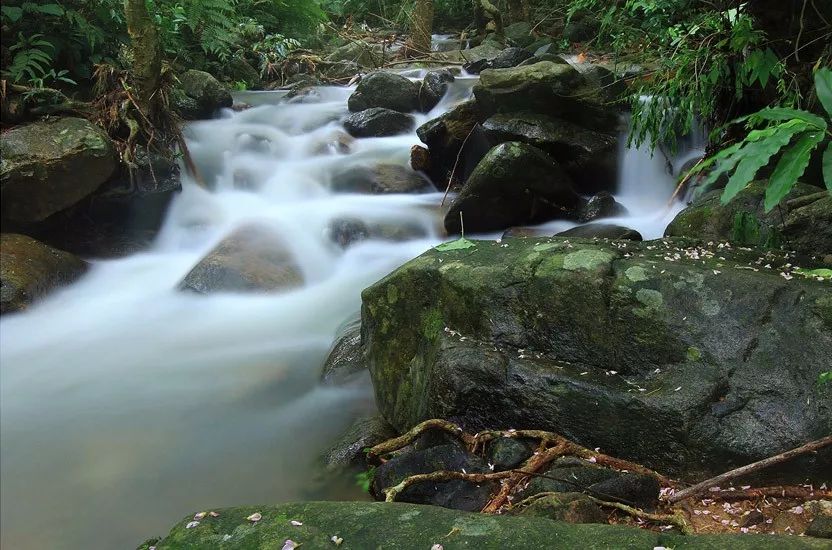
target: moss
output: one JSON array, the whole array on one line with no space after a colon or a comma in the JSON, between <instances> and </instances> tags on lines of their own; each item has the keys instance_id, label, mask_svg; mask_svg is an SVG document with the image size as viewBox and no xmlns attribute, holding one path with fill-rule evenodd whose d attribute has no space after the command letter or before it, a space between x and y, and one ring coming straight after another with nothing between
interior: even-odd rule
<instances>
[{"instance_id":1,"label":"moss","mask_svg":"<svg viewBox=\"0 0 832 550\"><path fill-rule=\"evenodd\" d=\"M625 271L625 275L630 281L635 282L639 282L648 280L647 272L643 267L639 266L634 266L629 268Z\"/></svg>"},{"instance_id":2,"label":"moss","mask_svg":"<svg viewBox=\"0 0 832 550\"><path fill-rule=\"evenodd\" d=\"M698 362L702 357L702 352L696 347L692 346L688 348L686 354L687 360L691 362Z\"/></svg>"},{"instance_id":3,"label":"moss","mask_svg":"<svg viewBox=\"0 0 832 550\"><path fill-rule=\"evenodd\" d=\"M444 329L445 323L441 312L437 309L431 309L424 314L422 324L423 329L422 333L425 338L431 340L435 340L441 334Z\"/></svg>"},{"instance_id":4,"label":"moss","mask_svg":"<svg viewBox=\"0 0 832 550\"><path fill-rule=\"evenodd\" d=\"M598 270L602 268L609 269L613 256L611 253L601 250L588 248L571 253L565 256L563 260L563 268L570 271L581 270Z\"/></svg>"},{"instance_id":5,"label":"moss","mask_svg":"<svg viewBox=\"0 0 832 550\"><path fill-rule=\"evenodd\" d=\"M643 289L636 290L636 299L643 304L649 309L655 310L661 308L663 304L663 297L661 292L649 289Z\"/></svg>"}]
</instances>

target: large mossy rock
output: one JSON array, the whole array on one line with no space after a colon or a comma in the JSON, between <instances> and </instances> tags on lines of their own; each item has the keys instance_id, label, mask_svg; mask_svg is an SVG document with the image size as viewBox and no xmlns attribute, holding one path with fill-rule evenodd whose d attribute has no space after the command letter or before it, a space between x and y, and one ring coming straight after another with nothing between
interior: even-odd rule
<instances>
[{"instance_id":1,"label":"large mossy rock","mask_svg":"<svg viewBox=\"0 0 832 550\"><path fill-rule=\"evenodd\" d=\"M486 515L403 503L336 502L310 502L263 506L248 506L216 510L217 516L207 515L193 526L193 516L184 517L164 539L143 544L139 550L148 550L152 545L158 550L216 549L280 550L289 539L305 550L324 550L336 548L343 550L389 549L394 550L428 549L439 544L446 550L474 549L483 550L569 550L579 548L583 550L642 550L662 547L677 550L710 550L721 548L736 550L795 550L828 548L828 541L803 537L748 535L709 535L685 536L621 526L592 524L576 525L543 518ZM246 518L258 513L262 518L255 523ZM337 547L332 538L341 541ZM293 526L292 521L303 523Z\"/></svg>"},{"instance_id":2,"label":"large mossy rock","mask_svg":"<svg viewBox=\"0 0 832 550\"><path fill-rule=\"evenodd\" d=\"M179 87L185 98L180 98L175 102L177 109L185 119L209 119L219 108L230 108L234 102L228 89L209 73L202 71L191 69L179 75Z\"/></svg>"},{"instance_id":3,"label":"large mossy rock","mask_svg":"<svg viewBox=\"0 0 832 550\"><path fill-rule=\"evenodd\" d=\"M88 267L86 263L72 254L51 247L24 235L3 233L0 237L0 313L7 313L24 310L35 301L57 287L71 283L84 273Z\"/></svg>"},{"instance_id":4,"label":"large mossy rock","mask_svg":"<svg viewBox=\"0 0 832 550\"><path fill-rule=\"evenodd\" d=\"M344 121L344 127L350 135L361 138L394 136L407 133L413 130L416 121L411 115L385 108L375 107L348 115Z\"/></svg>"},{"instance_id":5,"label":"large mossy rock","mask_svg":"<svg viewBox=\"0 0 832 550\"><path fill-rule=\"evenodd\" d=\"M534 64L502 69L491 69L482 71L479 83L473 87L474 94L483 111L489 114L528 111L559 117L596 131L614 131L619 123L619 114L606 106L602 88L590 79L585 78L580 72L570 65L542 61Z\"/></svg>"},{"instance_id":6,"label":"large mossy rock","mask_svg":"<svg viewBox=\"0 0 832 550\"><path fill-rule=\"evenodd\" d=\"M105 131L82 118L58 118L47 121L42 121L15 128L0 135L0 210L3 222L29 223L41 221L58 212L71 207L90 194L111 177L117 167L115 148Z\"/></svg>"},{"instance_id":7,"label":"large mossy rock","mask_svg":"<svg viewBox=\"0 0 832 550\"><path fill-rule=\"evenodd\" d=\"M275 292L287 290L301 286L304 281L303 275L285 242L269 228L254 225L243 227L236 230L222 241L188 273L179 286L180 289L203 294L218 292Z\"/></svg>"},{"instance_id":8,"label":"large mossy rock","mask_svg":"<svg viewBox=\"0 0 832 550\"><path fill-rule=\"evenodd\" d=\"M587 129L565 120L527 111L496 114L487 119L482 126L489 139L495 144L506 141L521 141L535 146L549 153L575 181L579 191L587 193L605 189L614 189L617 176L617 138L612 135Z\"/></svg>"},{"instance_id":9,"label":"large mossy rock","mask_svg":"<svg viewBox=\"0 0 832 550\"><path fill-rule=\"evenodd\" d=\"M505 229L517 225L541 223L556 218L572 218L582 203L582 198L575 193L571 179L546 153L535 147L520 142L506 142L492 149L479 163L454 200L445 218L444 225L449 234L458 234L461 230L460 215L467 231L473 233L480 233Z\"/></svg>"},{"instance_id":10,"label":"large mossy rock","mask_svg":"<svg viewBox=\"0 0 832 550\"><path fill-rule=\"evenodd\" d=\"M666 229L666 236L682 236L704 240L728 241L744 246L776 248L782 246L805 255L823 257L832 254L832 194L814 186L798 183L779 206L768 213L764 212L765 181L754 181L724 206L719 199L723 190L714 190L704 194L676 216Z\"/></svg>"},{"instance_id":11,"label":"large mossy rock","mask_svg":"<svg viewBox=\"0 0 832 550\"><path fill-rule=\"evenodd\" d=\"M419 90L419 85L400 75L386 72L375 72L364 77L348 100L348 107L351 112L357 112L376 107L384 108L404 113L408 113L417 110L419 106L418 98Z\"/></svg>"},{"instance_id":12,"label":"large mossy rock","mask_svg":"<svg viewBox=\"0 0 832 550\"><path fill-rule=\"evenodd\" d=\"M832 354L832 284L800 277L782 278L783 255L767 257L773 269L759 269L760 253L690 247L679 241L611 242L536 237L484 242L456 250L430 250L363 292L362 335L380 412L399 430L406 430L424 419L440 417L455 420L471 431L487 428L532 428L553 430L586 445L672 473L698 474L722 471L779 453L832 432L832 386L816 385ZM791 464L803 476L813 467L829 471L831 452Z\"/></svg>"}]
</instances>

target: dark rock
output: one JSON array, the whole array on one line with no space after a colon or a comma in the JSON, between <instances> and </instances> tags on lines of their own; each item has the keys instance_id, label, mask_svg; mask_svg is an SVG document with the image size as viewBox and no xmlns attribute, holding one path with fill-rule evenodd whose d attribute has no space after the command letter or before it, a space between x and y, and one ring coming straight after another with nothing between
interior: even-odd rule
<instances>
[{"instance_id":1,"label":"dark rock","mask_svg":"<svg viewBox=\"0 0 832 550\"><path fill-rule=\"evenodd\" d=\"M832 251L832 195L810 185L797 183L779 207L768 213L764 212L765 181L755 181L750 184L725 205L720 202L721 190L715 190L704 194L676 216L665 231L667 236L682 236L709 241L729 241L739 245L769 248L776 248L782 245L806 255L822 256Z\"/></svg>"},{"instance_id":2,"label":"dark rock","mask_svg":"<svg viewBox=\"0 0 832 550\"><path fill-rule=\"evenodd\" d=\"M361 345L361 335L360 320L356 320L347 325L337 339L324 364L321 376L321 381L326 384L340 385L352 378L357 373L363 371L367 368L363 355L363 349Z\"/></svg>"},{"instance_id":3,"label":"dark rock","mask_svg":"<svg viewBox=\"0 0 832 550\"><path fill-rule=\"evenodd\" d=\"M658 502L660 487L658 480L653 476L631 473L617 473L617 475L591 485L587 489L588 493L603 500L617 501L646 510L654 510Z\"/></svg>"},{"instance_id":4,"label":"dark rock","mask_svg":"<svg viewBox=\"0 0 832 550\"><path fill-rule=\"evenodd\" d=\"M617 138L611 135L590 130L564 120L525 111L519 112L496 114L487 119L482 126L489 140L494 144L506 141L519 141L531 144L549 153L574 180L579 191L586 193L613 188L617 179Z\"/></svg>"},{"instance_id":5,"label":"dark rock","mask_svg":"<svg viewBox=\"0 0 832 550\"><path fill-rule=\"evenodd\" d=\"M358 85L355 92L348 98L348 107L351 112L361 111L375 107L380 107L404 113L408 113L417 110L418 104L419 85L400 75L384 72L374 72L364 77Z\"/></svg>"},{"instance_id":6,"label":"dark rock","mask_svg":"<svg viewBox=\"0 0 832 550\"><path fill-rule=\"evenodd\" d=\"M427 232L424 227L415 224L399 223L393 221L385 222L367 222L354 218L341 218L330 223L327 229L328 239L340 247L345 248L362 241L374 239L395 242L401 242L414 239L428 237Z\"/></svg>"},{"instance_id":7,"label":"dark rock","mask_svg":"<svg viewBox=\"0 0 832 550\"><path fill-rule=\"evenodd\" d=\"M117 167L115 148L104 130L81 118L55 118L18 127L2 133L0 137L0 192L2 221L24 224L39 222L56 213L71 207L95 191L114 173Z\"/></svg>"},{"instance_id":8,"label":"dark rock","mask_svg":"<svg viewBox=\"0 0 832 550\"><path fill-rule=\"evenodd\" d=\"M366 457L364 450L392 438L397 435L393 428L379 415L359 418L351 426L324 455L324 462L328 470L336 470L366 467Z\"/></svg>"},{"instance_id":9,"label":"dark rock","mask_svg":"<svg viewBox=\"0 0 832 550\"><path fill-rule=\"evenodd\" d=\"M504 50L488 63L488 68L497 69L511 68L516 66L533 56L531 52L523 48L516 47L512 47Z\"/></svg>"},{"instance_id":10,"label":"dark rock","mask_svg":"<svg viewBox=\"0 0 832 550\"><path fill-rule=\"evenodd\" d=\"M511 44L524 48L530 45L535 39L532 35L531 25L528 22L522 21L505 26L503 32L506 38Z\"/></svg>"},{"instance_id":11,"label":"dark rock","mask_svg":"<svg viewBox=\"0 0 832 550\"><path fill-rule=\"evenodd\" d=\"M599 31L600 27L600 23L595 16L585 12L580 12L573 15L565 27L563 33L564 38L573 43L579 43L588 41L594 39Z\"/></svg>"},{"instance_id":12,"label":"dark rock","mask_svg":"<svg viewBox=\"0 0 832 550\"><path fill-rule=\"evenodd\" d=\"M586 495L576 492L565 492L545 496L535 500L528 506L522 509L518 514L527 517L541 517L573 524L595 523L608 524L607 514L594 502Z\"/></svg>"},{"instance_id":13,"label":"dark rock","mask_svg":"<svg viewBox=\"0 0 832 550\"><path fill-rule=\"evenodd\" d=\"M758 510L752 510L749 514L745 516L741 522L741 526L746 527L750 527L756 525L762 524L766 521L766 517Z\"/></svg>"},{"instance_id":14,"label":"dark rock","mask_svg":"<svg viewBox=\"0 0 832 550\"><path fill-rule=\"evenodd\" d=\"M593 238L619 240L643 241L642 235L637 231L626 227L610 224L594 223L578 226L558 233L554 236L562 237L583 238Z\"/></svg>"},{"instance_id":15,"label":"dark rock","mask_svg":"<svg viewBox=\"0 0 832 550\"><path fill-rule=\"evenodd\" d=\"M447 548L464 548L488 550L519 549L643 550L659 547L695 550L731 549L736 550L828 550L828 542L802 537L741 534L687 535L659 532L620 525L570 524L544 518L472 513L401 503L343 502L305 502L265 506L247 506L219 509L217 517L208 516L193 527L194 514L190 513L177 524L165 538L154 543L157 550L224 547L263 550L281 546L288 536L303 543L304 550L333 548L333 534L343 539L343 547L360 549L429 548L433 544L442 544ZM247 518L256 512L263 518L255 526ZM288 524L288 518L300 521L303 525L295 527ZM139 550L149 550L147 545Z\"/></svg>"},{"instance_id":16,"label":"dark rock","mask_svg":"<svg viewBox=\"0 0 832 550\"><path fill-rule=\"evenodd\" d=\"M245 89L252 90L260 89L263 84L258 71L244 58L240 55L235 55L220 65L221 69L219 73L214 73L233 83L244 83Z\"/></svg>"},{"instance_id":17,"label":"dark rock","mask_svg":"<svg viewBox=\"0 0 832 550\"><path fill-rule=\"evenodd\" d=\"M571 179L547 154L535 147L517 142L508 142L493 148L482 160L466 182L452 204L445 218L445 227L449 234L458 234L460 230L460 212L468 232L475 233L501 230L516 225L541 223L552 219L573 217L581 202L580 197L573 191Z\"/></svg>"},{"instance_id":18,"label":"dark rock","mask_svg":"<svg viewBox=\"0 0 832 550\"><path fill-rule=\"evenodd\" d=\"M56 288L73 282L85 272L88 266L85 262L71 254L51 247L24 235L4 233L0 237L0 314L4 314L24 310L34 302Z\"/></svg>"},{"instance_id":19,"label":"dark rock","mask_svg":"<svg viewBox=\"0 0 832 550\"><path fill-rule=\"evenodd\" d=\"M455 78L449 69L443 69L428 72L420 85L418 97L421 112L428 112L438 104L447 92L449 83L454 82Z\"/></svg>"},{"instance_id":20,"label":"dark rock","mask_svg":"<svg viewBox=\"0 0 832 550\"><path fill-rule=\"evenodd\" d=\"M366 68L374 68L382 65L384 53L382 44L372 44L362 41L352 41L347 44L338 48L326 57L326 61L331 62L352 62Z\"/></svg>"},{"instance_id":21,"label":"dark rock","mask_svg":"<svg viewBox=\"0 0 832 550\"><path fill-rule=\"evenodd\" d=\"M345 81L360 74L364 69L361 65L353 61L348 61L326 62L317 63L317 68L325 78L338 81Z\"/></svg>"},{"instance_id":22,"label":"dark rock","mask_svg":"<svg viewBox=\"0 0 832 550\"><path fill-rule=\"evenodd\" d=\"M482 71L479 82L473 89L476 100L486 115L527 111L544 114L564 119L589 129L604 132L614 132L619 124L619 114L608 107L601 88L586 78L572 66L545 61L534 64L506 69L491 69Z\"/></svg>"},{"instance_id":23,"label":"dark rock","mask_svg":"<svg viewBox=\"0 0 832 550\"><path fill-rule=\"evenodd\" d=\"M445 470L460 471L464 470L470 473L482 473L488 471L488 467L481 459L468 453L458 445L446 444L397 455L375 469L373 484L374 495L383 495L383 490L399 483L404 479L413 475ZM492 491L495 487L495 483L483 483L479 485L460 480L444 482L428 482L415 484L399 494L397 501L440 506L459 510L479 511L488 503Z\"/></svg>"},{"instance_id":24,"label":"dark rock","mask_svg":"<svg viewBox=\"0 0 832 550\"><path fill-rule=\"evenodd\" d=\"M201 119L210 118L219 108L230 108L234 102L228 89L209 73L192 69L185 72L179 76L179 86L182 92L195 103L196 110L192 110L190 103L181 108L177 105L181 115L187 119Z\"/></svg>"},{"instance_id":25,"label":"dark rock","mask_svg":"<svg viewBox=\"0 0 832 550\"><path fill-rule=\"evenodd\" d=\"M832 303L827 283L800 277L787 280L779 274L788 259L771 258L772 269L747 270L759 257L759 252L712 247L699 250L688 241L614 242L532 238L476 242L466 249L429 251L362 292L362 336L380 412L400 431L429 418L448 418L470 431L499 428L551 429L590 448L600 447L609 454L639 462L672 475L683 471L692 479L766 458L832 432L831 387L815 384L832 354ZM769 476L799 475L802 479L828 471L832 453L826 451L765 472Z\"/></svg>"},{"instance_id":26,"label":"dark rock","mask_svg":"<svg viewBox=\"0 0 832 550\"><path fill-rule=\"evenodd\" d=\"M414 118L410 115L384 108L377 107L350 114L344 121L344 127L353 137L381 137L398 135L408 133L413 129L415 122Z\"/></svg>"},{"instance_id":27,"label":"dark rock","mask_svg":"<svg viewBox=\"0 0 832 550\"><path fill-rule=\"evenodd\" d=\"M815 517L806 529L805 534L808 536L826 539L832 539L832 516L823 514L820 514Z\"/></svg>"},{"instance_id":28,"label":"dark rock","mask_svg":"<svg viewBox=\"0 0 832 550\"><path fill-rule=\"evenodd\" d=\"M380 164L373 167L358 166L349 168L333 177L332 190L338 192L379 194L400 193L418 193L432 190L432 186L422 175L407 167L395 164Z\"/></svg>"},{"instance_id":29,"label":"dark rock","mask_svg":"<svg viewBox=\"0 0 832 550\"><path fill-rule=\"evenodd\" d=\"M304 280L299 268L283 240L268 228L260 226L247 226L236 230L227 237L193 268L179 285L179 289L204 294L218 292L274 292L288 290L302 285Z\"/></svg>"},{"instance_id":30,"label":"dark rock","mask_svg":"<svg viewBox=\"0 0 832 550\"><path fill-rule=\"evenodd\" d=\"M489 464L494 466L494 471L501 471L516 468L529 458L535 450L535 443L527 440L523 440L516 438L498 438L488 445L487 454Z\"/></svg>"},{"instance_id":31,"label":"dark rock","mask_svg":"<svg viewBox=\"0 0 832 550\"><path fill-rule=\"evenodd\" d=\"M428 149L422 146L414 145L411 149L410 164L413 170L420 172L428 172L431 167L430 153Z\"/></svg>"},{"instance_id":32,"label":"dark rock","mask_svg":"<svg viewBox=\"0 0 832 550\"><path fill-rule=\"evenodd\" d=\"M625 207L616 201L614 197L608 192L603 191L590 198L581 210L578 217L579 222L589 222L600 218L613 217L620 217L626 215L627 211Z\"/></svg>"}]
</instances>

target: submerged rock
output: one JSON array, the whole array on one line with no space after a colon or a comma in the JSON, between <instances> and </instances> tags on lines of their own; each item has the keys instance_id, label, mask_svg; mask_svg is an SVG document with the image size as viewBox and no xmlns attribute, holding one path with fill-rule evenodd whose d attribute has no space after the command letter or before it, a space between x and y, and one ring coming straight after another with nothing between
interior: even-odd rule
<instances>
[{"instance_id":1,"label":"submerged rock","mask_svg":"<svg viewBox=\"0 0 832 550\"><path fill-rule=\"evenodd\" d=\"M30 223L39 222L74 205L94 191L112 176L117 167L115 148L104 130L81 118L55 118L18 127L2 133L0 137L0 210L3 222Z\"/></svg>"},{"instance_id":2,"label":"submerged rock","mask_svg":"<svg viewBox=\"0 0 832 550\"><path fill-rule=\"evenodd\" d=\"M433 189L429 181L419 173L404 166L393 164L379 164L372 167L358 166L349 168L333 177L332 190L338 192L381 194L396 193L416 193L428 191Z\"/></svg>"},{"instance_id":3,"label":"submerged rock","mask_svg":"<svg viewBox=\"0 0 832 550\"><path fill-rule=\"evenodd\" d=\"M308 502L263 506L246 506L215 510L216 516L208 515L193 526L193 513L182 519L163 539L142 545L139 550L148 550L151 545L160 550L191 548L233 548L257 550L280 548L287 539L303 544L302 548L319 549L334 548L333 537L342 541L341 547L348 549L387 548L427 548L440 544L449 549L456 548L536 550L546 548L594 550L623 549L641 550L662 547L689 550L710 550L716 548L730 548L734 550L808 550L828 548L828 541L803 537L758 535L680 535L617 525L571 524L538 517L519 517L504 515L485 515L403 503L341 502ZM254 524L246 518L259 513L260 520ZM296 526L289 523L291 519L303 524Z\"/></svg>"},{"instance_id":4,"label":"submerged rock","mask_svg":"<svg viewBox=\"0 0 832 550\"><path fill-rule=\"evenodd\" d=\"M326 384L338 385L346 382L357 373L367 369L363 354L363 348L361 344L361 335L360 320L356 320L345 327L326 359L321 375L321 381Z\"/></svg>"},{"instance_id":5,"label":"submerged rock","mask_svg":"<svg viewBox=\"0 0 832 550\"><path fill-rule=\"evenodd\" d=\"M222 108L230 108L233 104L233 99L228 89L209 73L192 69L185 72L179 76L179 85L181 90L187 98L190 98L191 102L185 101L176 106L181 114L185 119L208 119L217 111Z\"/></svg>"},{"instance_id":6,"label":"submerged rock","mask_svg":"<svg viewBox=\"0 0 832 550\"><path fill-rule=\"evenodd\" d=\"M344 121L344 126L348 133L355 137L380 137L393 136L408 133L413 129L415 122L414 118L410 115L384 108L376 107L350 114Z\"/></svg>"},{"instance_id":7,"label":"submerged rock","mask_svg":"<svg viewBox=\"0 0 832 550\"><path fill-rule=\"evenodd\" d=\"M418 101L419 85L400 75L386 72L374 72L364 77L358 85L355 92L348 98L348 107L351 112L357 112L376 107L380 107L404 113L409 113L418 109Z\"/></svg>"},{"instance_id":8,"label":"submerged rock","mask_svg":"<svg viewBox=\"0 0 832 550\"><path fill-rule=\"evenodd\" d=\"M759 255L752 252L696 248L674 240L634 243L534 238L479 242L463 250L429 251L363 292L362 334L380 412L402 432L428 417L459 421L469 432L489 428L533 428L553 430L586 446L672 473L714 473L767 457L832 433L832 387L815 384L832 354L832 305L829 282L780 275L785 259L772 260L772 269L755 269ZM829 467L832 453L826 452L787 465L802 477Z\"/></svg>"},{"instance_id":9,"label":"submerged rock","mask_svg":"<svg viewBox=\"0 0 832 550\"><path fill-rule=\"evenodd\" d=\"M425 238L429 235L427 231L422 225L392 220L375 222L346 217L333 220L327 227L327 238L341 248L345 248L366 240L379 240L395 242L400 242L420 238Z\"/></svg>"},{"instance_id":10,"label":"submerged rock","mask_svg":"<svg viewBox=\"0 0 832 550\"><path fill-rule=\"evenodd\" d=\"M462 215L466 230L472 233L486 232L505 229L515 225L541 223L552 219L573 217L582 200L574 191L571 179L546 153L532 146L517 142L508 142L493 148L480 162L453 202L445 218L445 227L449 234L459 234L461 229L460 215Z\"/></svg>"},{"instance_id":11,"label":"submerged rock","mask_svg":"<svg viewBox=\"0 0 832 550\"><path fill-rule=\"evenodd\" d=\"M218 292L269 292L284 291L301 286L305 280L289 249L281 238L268 228L260 226L247 226L236 230L221 242L191 270L179 285L179 289L204 294Z\"/></svg>"},{"instance_id":12,"label":"submerged rock","mask_svg":"<svg viewBox=\"0 0 832 550\"><path fill-rule=\"evenodd\" d=\"M69 253L51 247L24 235L4 233L0 237L0 313L4 314L24 310L34 302L56 288L73 282L85 272L88 266L84 261Z\"/></svg>"},{"instance_id":13,"label":"submerged rock","mask_svg":"<svg viewBox=\"0 0 832 550\"><path fill-rule=\"evenodd\" d=\"M612 217L620 217L626 215L627 209L615 200L615 198L608 192L604 191L592 196L581 209L578 216L578 221L587 222L601 218Z\"/></svg>"}]
</instances>

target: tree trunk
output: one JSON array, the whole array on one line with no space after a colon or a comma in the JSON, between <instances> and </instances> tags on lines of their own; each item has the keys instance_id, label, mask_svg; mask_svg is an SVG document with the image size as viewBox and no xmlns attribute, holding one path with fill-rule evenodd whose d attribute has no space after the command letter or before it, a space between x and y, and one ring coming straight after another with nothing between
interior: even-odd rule
<instances>
[{"instance_id":1,"label":"tree trunk","mask_svg":"<svg viewBox=\"0 0 832 550\"><path fill-rule=\"evenodd\" d=\"M147 9L145 0L125 0L124 6L128 31L131 41L131 48L133 60L131 71L131 81L135 89L135 100L148 119L154 120L160 105L158 90L161 78L161 51L157 29Z\"/></svg>"},{"instance_id":2,"label":"tree trunk","mask_svg":"<svg viewBox=\"0 0 832 550\"><path fill-rule=\"evenodd\" d=\"M522 21L529 21L529 4L528 0L508 0L508 18L510 23L514 23Z\"/></svg>"},{"instance_id":3,"label":"tree trunk","mask_svg":"<svg viewBox=\"0 0 832 550\"><path fill-rule=\"evenodd\" d=\"M411 41L412 48L421 54L429 54L431 50L431 39L434 11L433 0L416 0L412 16Z\"/></svg>"}]
</instances>

